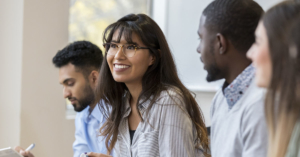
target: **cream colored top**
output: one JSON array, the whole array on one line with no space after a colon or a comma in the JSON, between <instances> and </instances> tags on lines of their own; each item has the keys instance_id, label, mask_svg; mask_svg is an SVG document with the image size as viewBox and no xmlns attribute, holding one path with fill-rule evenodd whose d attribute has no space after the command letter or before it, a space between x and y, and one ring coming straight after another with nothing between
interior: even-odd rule
<instances>
[{"instance_id":1,"label":"cream colored top","mask_svg":"<svg viewBox=\"0 0 300 157\"><path fill-rule=\"evenodd\" d=\"M295 126L291 137L290 140L286 155L285 157L300 157L300 121L298 121Z\"/></svg>"},{"instance_id":2,"label":"cream colored top","mask_svg":"<svg viewBox=\"0 0 300 157\"><path fill-rule=\"evenodd\" d=\"M163 91L152 107L147 118L145 112L149 105L150 100L138 107L145 122L140 122L136 130L131 144L128 122L128 117L131 111L128 98L127 96L126 111L119 127L119 133L115 147L114 157L163 157L196 157L203 156L202 151L195 148L195 141L197 136L195 128L190 117L186 110L179 90L174 89L170 89L166 91Z\"/></svg>"}]
</instances>

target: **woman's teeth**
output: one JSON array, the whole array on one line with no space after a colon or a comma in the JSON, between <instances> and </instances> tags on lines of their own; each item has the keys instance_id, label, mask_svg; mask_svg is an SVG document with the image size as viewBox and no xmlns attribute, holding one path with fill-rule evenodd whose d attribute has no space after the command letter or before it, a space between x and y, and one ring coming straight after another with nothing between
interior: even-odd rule
<instances>
[{"instance_id":1,"label":"woman's teeth","mask_svg":"<svg viewBox=\"0 0 300 157\"><path fill-rule=\"evenodd\" d=\"M115 68L122 69L128 68L130 66L124 65L115 65Z\"/></svg>"}]
</instances>

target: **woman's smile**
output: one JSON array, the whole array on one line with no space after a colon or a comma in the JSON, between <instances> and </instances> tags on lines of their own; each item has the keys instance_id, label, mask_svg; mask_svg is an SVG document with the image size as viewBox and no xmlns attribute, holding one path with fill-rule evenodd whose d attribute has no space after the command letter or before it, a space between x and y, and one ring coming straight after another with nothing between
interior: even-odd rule
<instances>
[{"instance_id":1,"label":"woman's smile","mask_svg":"<svg viewBox=\"0 0 300 157\"><path fill-rule=\"evenodd\" d=\"M107 61L111 71L113 77L115 81L119 82L128 83L137 83L141 84L141 81L149 66L152 65L153 61L153 57L150 53L148 49L138 49L134 50L136 51L134 56L127 57L124 53L124 47L122 47L113 55L107 55ZM125 38L123 34L120 39L121 40L118 40L120 32L118 29L114 34L112 40L116 45L124 45L129 44L127 40ZM132 42L137 46L146 47L141 40L139 36L135 33L133 33L131 39L132 37ZM132 49L128 49L126 50L130 50Z\"/></svg>"},{"instance_id":2,"label":"woman's smile","mask_svg":"<svg viewBox=\"0 0 300 157\"><path fill-rule=\"evenodd\" d=\"M113 64L114 66L113 70L116 72L123 72L129 69L131 66L125 64L115 63Z\"/></svg>"}]
</instances>

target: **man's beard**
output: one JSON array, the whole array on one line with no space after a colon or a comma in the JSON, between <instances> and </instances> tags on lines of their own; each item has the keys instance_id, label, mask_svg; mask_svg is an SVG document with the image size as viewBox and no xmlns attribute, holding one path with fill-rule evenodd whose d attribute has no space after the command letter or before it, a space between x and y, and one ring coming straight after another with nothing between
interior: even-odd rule
<instances>
[{"instance_id":1,"label":"man's beard","mask_svg":"<svg viewBox=\"0 0 300 157\"><path fill-rule=\"evenodd\" d=\"M206 80L209 82L215 81L221 79L222 79L220 75L221 74L221 70L214 64L209 66L206 68L208 74L207 75Z\"/></svg>"},{"instance_id":2,"label":"man's beard","mask_svg":"<svg viewBox=\"0 0 300 157\"><path fill-rule=\"evenodd\" d=\"M85 88L84 87L83 93L85 93L84 97L81 99L76 101L78 101L78 104L74 104L73 106L75 111L77 112L81 112L83 110L88 106L92 104L95 98L94 93L92 89L89 85L88 82Z\"/></svg>"},{"instance_id":3,"label":"man's beard","mask_svg":"<svg viewBox=\"0 0 300 157\"><path fill-rule=\"evenodd\" d=\"M223 78L219 75L221 75L221 71L218 67L216 63L216 62L215 58L214 58L213 63L206 67L207 73L208 73L206 79L209 82L216 81L220 79L221 79ZM215 51L213 45L211 45L209 49L210 52L212 53L213 57L215 57L213 51L214 53Z\"/></svg>"}]
</instances>

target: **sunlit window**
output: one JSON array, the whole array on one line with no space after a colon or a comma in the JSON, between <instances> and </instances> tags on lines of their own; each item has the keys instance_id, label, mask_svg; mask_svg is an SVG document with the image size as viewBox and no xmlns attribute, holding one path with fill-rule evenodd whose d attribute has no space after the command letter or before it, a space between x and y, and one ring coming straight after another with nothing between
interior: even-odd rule
<instances>
[{"instance_id":1,"label":"sunlit window","mask_svg":"<svg viewBox=\"0 0 300 157\"><path fill-rule=\"evenodd\" d=\"M108 25L116 21L122 17L128 14L133 13L137 14L138 13L150 14L150 0L71 0L70 6L69 29L69 41L71 42L79 40L87 40L99 46L103 51L102 44L102 38L103 32Z\"/></svg>"}]
</instances>

